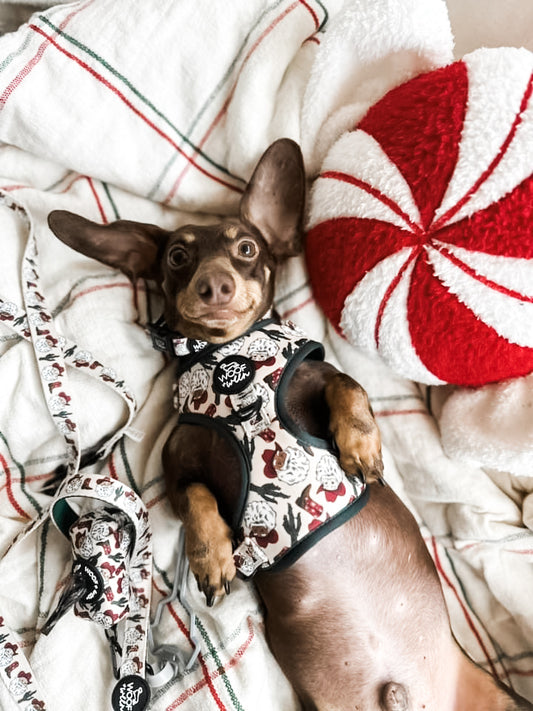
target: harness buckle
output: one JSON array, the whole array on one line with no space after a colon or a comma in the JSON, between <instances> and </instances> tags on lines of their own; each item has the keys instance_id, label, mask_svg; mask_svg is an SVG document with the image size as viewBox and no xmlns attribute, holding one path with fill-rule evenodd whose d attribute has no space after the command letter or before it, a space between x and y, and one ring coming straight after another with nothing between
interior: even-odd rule
<instances>
[{"instance_id":1,"label":"harness buckle","mask_svg":"<svg viewBox=\"0 0 533 711\"><path fill-rule=\"evenodd\" d=\"M239 546L235 550L233 555L236 568L243 576L250 577L259 568L268 565L268 557L252 538L246 536Z\"/></svg>"},{"instance_id":2,"label":"harness buckle","mask_svg":"<svg viewBox=\"0 0 533 711\"><path fill-rule=\"evenodd\" d=\"M172 352L172 334L166 326L163 316L154 323L147 324L147 330L151 338L153 348L158 351L165 353Z\"/></svg>"},{"instance_id":3,"label":"harness buckle","mask_svg":"<svg viewBox=\"0 0 533 711\"><path fill-rule=\"evenodd\" d=\"M259 384L251 383L247 388L242 391L229 396L233 410L239 418L241 424L250 439L255 436L271 425L271 420L266 405L266 398L268 395L264 392L264 388Z\"/></svg>"}]
</instances>

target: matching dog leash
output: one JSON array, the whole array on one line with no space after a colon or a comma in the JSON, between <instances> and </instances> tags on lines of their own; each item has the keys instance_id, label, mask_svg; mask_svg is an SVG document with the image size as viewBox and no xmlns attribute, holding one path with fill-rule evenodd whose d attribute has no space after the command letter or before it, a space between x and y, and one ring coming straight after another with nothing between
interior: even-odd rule
<instances>
[{"instance_id":1,"label":"matching dog leash","mask_svg":"<svg viewBox=\"0 0 533 711\"><path fill-rule=\"evenodd\" d=\"M105 477L77 473L66 478L60 488L51 509L52 519L59 530L71 539L74 559L71 580L78 580L78 590L82 593L74 603L74 612L80 617L94 621L108 631L122 626L122 657L115 686L112 695L112 704L115 711L140 711L147 707L150 697L150 689L146 679L146 659L150 609L152 553L148 512L139 496L121 482ZM80 516L77 509L88 503L89 498L97 507ZM69 596L68 588L64 594Z\"/></svg>"},{"instance_id":2,"label":"matching dog leash","mask_svg":"<svg viewBox=\"0 0 533 711\"><path fill-rule=\"evenodd\" d=\"M152 564L151 537L148 512L139 496L125 484L102 475L80 471L80 450L79 433L68 388L67 366L79 368L115 390L129 407L126 423L98 449L94 459L104 459L125 434L139 440L140 434L130 426L137 408L133 396L114 371L95 360L90 353L55 333L53 319L47 308L40 286L37 248L31 219L27 210L10 197L0 195L0 203L12 209L25 223L29 236L23 260L22 286L25 310L0 298L0 318L22 338L32 343L37 360L43 393L50 414L67 447L66 474L49 509L42 512L14 539L7 552L34 531L50 516L56 527L71 541L74 557L72 571L57 608L45 625L44 632L49 633L60 617L71 607L78 616L94 621L103 627L110 643L113 667L116 679L111 701L115 711L143 711L150 701L150 688L167 683L184 664L177 649L171 646L155 647L150 621L150 605ZM44 711L45 705L38 683L15 636L0 615L0 674L12 697L26 711L37 709ZM172 595L160 602L156 613L157 623L165 604L181 594L182 603L191 616L192 639L196 648L184 668L191 668L199 652L199 642L194 632L195 618L188 605L183 603L188 566L181 539L178 554L177 580ZM159 669L145 662L149 653Z\"/></svg>"}]
</instances>

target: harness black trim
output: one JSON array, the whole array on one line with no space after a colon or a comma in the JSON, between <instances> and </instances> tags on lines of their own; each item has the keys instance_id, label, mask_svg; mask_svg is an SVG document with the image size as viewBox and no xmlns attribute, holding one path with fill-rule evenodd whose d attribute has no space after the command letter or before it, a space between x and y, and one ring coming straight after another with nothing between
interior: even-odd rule
<instances>
[{"instance_id":1,"label":"harness black trim","mask_svg":"<svg viewBox=\"0 0 533 711\"><path fill-rule=\"evenodd\" d=\"M240 492L229 523L235 535L236 534L243 516L250 485L250 473L245 454L245 450L239 440L233 436L231 430L222 422L206 415L194 413L184 413L179 416L178 423L196 426L202 426L214 429L230 444L236 453L238 458L241 477L241 483Z\"/></svg>"},{"instance_id":2,"label":"harness black trim","mask_svg":"<svg viewBox=\"0 0 533 711\"><path fill-rule=\"evenodd\" d=\"M310 434L296 424L290 416L287 408L286 399L287 388L292 377L298 366L307 359L323 361L325 352L323 345L318 342L310 340L299 349L286 364L279 382L275 396L275 407L281 425L300 441L319 448L334 452L331 442L323 438L317 437Z\"/></svg>"},{"instance_id":3,"label":"harness black trim","mask_svg":"<svg viewBox=\"0 0 533 711\"><path fill-rule=\"evenodd\" d=\"M266 573L282 571L289 567L308 551L320 540L325 536L343 524L358 513L367 504L370 494L370 487L367 485L360 496L337 514L326 521L317 528L310 532L280 557L277 561L267 568L260 571Z\"/></svg>"}]
</instances>

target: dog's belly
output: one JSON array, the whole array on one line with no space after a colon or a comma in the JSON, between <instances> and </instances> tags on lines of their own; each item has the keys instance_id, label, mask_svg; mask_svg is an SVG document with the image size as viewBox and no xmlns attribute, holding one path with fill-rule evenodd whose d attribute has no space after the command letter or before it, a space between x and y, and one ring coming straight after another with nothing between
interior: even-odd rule
<instances>
[{"instance_id":1,"label":"dog's belly","mask_svg":"<svg viewBox=\"0 0 533 711\"><path fill-rule=\"evenodd\" d=\"M454 709L456 678L462 657L451 636L442 593L432 562L414 520L390 489L372 485L369 503L359 514L320 541L287 571L256 576L256 582L267 609L266 623L269 643L280 665L308 708L323 711L372 711L388 707L381 704L385 685L389 682L401 683L407 694L408 706L392 705L389 709L423 709L443 711Z\"/></svg>"}]
</instances>

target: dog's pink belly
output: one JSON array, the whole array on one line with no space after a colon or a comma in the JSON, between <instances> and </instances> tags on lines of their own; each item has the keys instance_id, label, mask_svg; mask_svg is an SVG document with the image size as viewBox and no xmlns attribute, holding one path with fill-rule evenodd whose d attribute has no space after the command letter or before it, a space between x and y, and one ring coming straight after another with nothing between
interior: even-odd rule
<instances>
[{"instance_id":1,"label":"dog's pink belly","mask_svg":"<svg viewBox=\"0 0 533 711\"><path fill-rule=\"evenodd\" d=\"M264 574L257 579L258 587L267 608L267 633L270 645L283 670L309 708L331 711L373 711L387 707L380 705L385 685L389 682L401 684L407 693L408 706L390 706L391 710L424 709L435 711L451 711L454 707L456 677L462 658L450 634L448 619L439 583L428 553L412 517L389 489L373 486L370 501L362 512L318 543L289 570L275 574Z\"/></svg>"},{"instance_id":2,"label":"dog's pink belly","mask_svg":"<svg viewBox=\"0 0 533 711\"><path fill-rule=\"evenodd\" d=\"M422 709L437 711L451 711L455 709L454 703L456 680L459 664L459 653L445 625L438 618L434 622L437 628L422 629L416 614L395 616L395 611L389 611L388 615L376 614L362 600L345 600L327 607L327 600L321 600L317 607L297 617L272 619L267 620L267 636L271 647L281 667L303 701L312 701L309 708L321 711L376 711L387 707L381 704L386 685L392 682L402 687L405 693L405 704L391 705L387 711L407 711ZM353 609L361 605L362 609Z\"/></svg>"}]
</instances>

